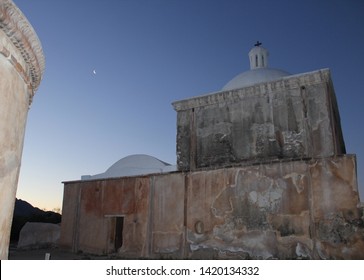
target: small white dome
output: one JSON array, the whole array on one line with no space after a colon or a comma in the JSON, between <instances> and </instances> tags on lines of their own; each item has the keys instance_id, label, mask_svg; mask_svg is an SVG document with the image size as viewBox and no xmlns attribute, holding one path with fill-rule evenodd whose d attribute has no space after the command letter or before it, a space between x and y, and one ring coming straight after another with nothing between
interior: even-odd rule
<instances>
[{"instance_id":1,"label":"small white dome","mask_svg":"<svg viewBox=\"0 0 364 280\"><path fill-rule=\"evenodd\" d=\"M230 90L244 87L252 85L258 83L272 81L278 79L282 77L291 75L291 74L283 70L271 68L257 68L255 69L243 72L238 75L228 82L222 89L223 90Z\"/></svg>"},{"instance_id":2,"label":"small white dome","mask_svg":"<svg viewBox=\"0 0 364 280\"><path fill-rule=\"evenodd\" d=\"M107 178L144 175L156 173L161 173L175 171L176 167L162 161L154 157L148 155L140 154L126 156L115 163L103 173L91 176L82 176L81 180L89 180Z\"/></svg>"},{"instance_id":3,"label":"small white dome","mask_svg":"<svg viewBox=\"0 0 364 280\"><path fill-rule=\"evenodd\" d=\"M250 66L250 70L243 72L236 76L225 85L221 90L230 90L244 87L259 83L271 81L278 79L282 77L292 75L285 71L278 69L268 68L269 63L268 62L269 51L262 47L261 48L261 43L258 41L250 51L248 55L249 55Z\"/></svg>"}]
</instances>

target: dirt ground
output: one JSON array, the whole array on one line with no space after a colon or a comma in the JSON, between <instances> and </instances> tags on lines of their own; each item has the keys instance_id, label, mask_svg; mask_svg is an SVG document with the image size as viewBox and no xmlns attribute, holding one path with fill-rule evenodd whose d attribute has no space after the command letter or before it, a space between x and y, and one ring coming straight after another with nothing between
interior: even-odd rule
<instances>
[{"instance_id":1,"label":"dirt ground","mask_svg":"<svg viewBox=\"0 0 364 280\"><path fill-rule=\"evenodd\" d=\"M87 260L108 259L108 256L99 256L81 253L78 254L67 251L62 250L59 248L52 248L30 249L27 250L23 249L17 249L16 244L11 244L9 250L9 255L8 260L45 260L47 252L48 254L49 252L51 260Z\"/></svg>"}]
</instances>

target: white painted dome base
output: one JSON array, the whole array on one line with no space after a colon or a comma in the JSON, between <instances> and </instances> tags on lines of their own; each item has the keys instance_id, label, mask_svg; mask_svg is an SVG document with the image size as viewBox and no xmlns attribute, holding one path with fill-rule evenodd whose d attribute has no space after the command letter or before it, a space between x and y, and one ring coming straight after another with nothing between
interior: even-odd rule
<instances>
[{"instance_id":1,"label":"white painted dome base","mask_svg":"<svg viewBox=\"0 0 364 280\"><path fill-rule=\"evenodd\" d=\"M258 83L267 82L279 79L283 77L291 75L291 74L283 70L272 68L268 68L268 59L269 53L266 49L262 47L260 42L258 41L250 51L248 55L250 64L250 70L243 72L236 76L225 85L222 89L223 91L236 89L244 87L253 85Z\"/></svg>"},{"instance_id":2,"label":"white painted dome base","mask_svg":"<svg viewBox=\"0 0 364 280\"><path fill-rule=\"evenodd\" d=\"M291 74L283 70L271 68L256 68L256 69L243 72L238 75L228 82L222 89L223 90L230 90L244 87L259 83L272 81L283 77L291 75Z\"/></svg>"},{"instance_id":3,"label":"white painted dome base","mask_svg":"<svg viewBox=\"0 0 364 280\"><path fill-rule=\"evenodd\" d=\"M150 174L171 172L176 171L177 167L164 162L154 157L148 155L140 154L126 156L115 163L103 173L91 176L92 175L85 175L81 177L81 180L92 180L97 179L112 178L133 176L137 176Z\"/></svg>"}]
</instances>

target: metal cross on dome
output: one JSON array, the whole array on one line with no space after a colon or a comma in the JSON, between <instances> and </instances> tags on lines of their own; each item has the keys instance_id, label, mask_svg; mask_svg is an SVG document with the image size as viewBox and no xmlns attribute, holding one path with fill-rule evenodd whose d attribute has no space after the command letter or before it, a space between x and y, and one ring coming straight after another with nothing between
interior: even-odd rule
<instances>
[{"instance_id":1,"label":"metal cross on dome","mask_svg":"<svg viewBox=\"0 0 364 280\"><path fill-rule=\"evenodd\" d=\"M254 46L258 46L262 45L262 43L258 41L257 41L255 45L254 43Z\"/></svg>"}]
</instances>

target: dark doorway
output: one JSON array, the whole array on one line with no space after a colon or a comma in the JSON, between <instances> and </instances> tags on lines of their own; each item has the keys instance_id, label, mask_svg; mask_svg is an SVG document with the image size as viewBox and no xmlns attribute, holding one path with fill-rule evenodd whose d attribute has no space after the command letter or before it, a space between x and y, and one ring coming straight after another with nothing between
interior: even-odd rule
<instances>
[{"instance_id":1,"label":"dark doorway","mask_svg":"<svg viewBox=\"0 0 364 280\"><path fill-rule=\"evenodd\" d=\"M124 217L116 217L115 226L115 235L114 248L116 252L122 247L123 243L123 231Z\"/></svg>"}]
</instances>

